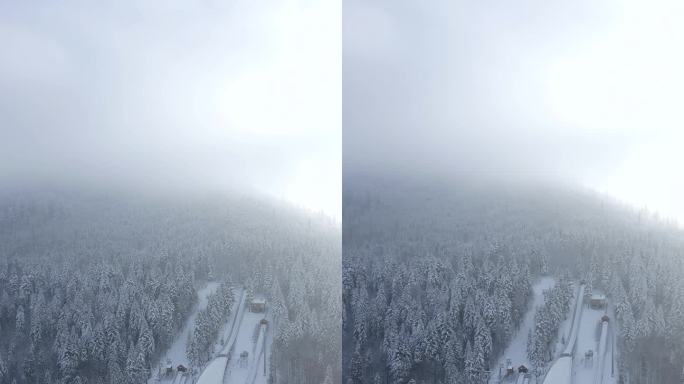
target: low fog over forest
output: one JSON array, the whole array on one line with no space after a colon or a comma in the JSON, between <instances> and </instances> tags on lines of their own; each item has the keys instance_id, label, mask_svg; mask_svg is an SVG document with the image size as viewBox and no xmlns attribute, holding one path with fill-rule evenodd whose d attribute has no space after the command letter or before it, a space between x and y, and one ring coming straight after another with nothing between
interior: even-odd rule
<instances>
[{"instance_id":1,"label":"low fog over forest","mask_svg":"<svg viewBox=\"0 0 684 384\"><path fill-rule=\"evenodd\" d=\"M527 354L523 359L541 383L546 371L561 352L559 326L572 315L572 283L585 283L588 302L591 290L604 292L608 298L608 313L615 313L616 361L614 380L618 383L679 383L684 363L684 257L684 238L680 229L647 213L616 203L614 199L582 189L544 185L518 185L489 182L367 175L345 177L343 236L343 369L345 383L484 383L490 370L492 383L496 383L498 364L528 311L538 311L530 335L525 335ZM558 282L545 295L545 306L531 307L532 285L544 276L554 276Z\"/></svg>"},{"instance_id":2,"label":"low fog over forest","mask_svg":"<svg viewBox=\"0 0 684 384\"><path fill-rule=\"evenodd\" d=\"M339 10L334 2L288 0L254 1L64 1L56 2L0 2L0 206L0 384L122 384L162 383L239 384L250 383L331 384L340 383L340 263L341 251Z\"/></svg>"},{"instance_id":3,"label":"low fog over forest","mask_svg":"<svg viewBox=\"0 0 684 384\"><path fill-rule=\"evenodd\" d=\"M431 2L346 0L343 23L343 146L344 150L343 235L343 371L345 384L618 384L672 384L682 382L684 361L684 230L682 166L682 51L672 48L684 45L681 2L662 0L650 2L601 0L492 2L436 0Z\"/></svg>"},{"instance_id":4,"label":"low fog over forest","mask_svg":"<svg viewBox=\"0 0 684 384\"><path fill-rule=\"evenodd\" d=\"M210 280L226 285L217 291L215 320L196 325L187 353L193 369L199 372L213 356L211 348L230 313L234 288L265 296L271 309L273 346L269 362L269 382L311 383L338 382L340 341L339 322L339 226L326 217L306 214L285 205L242 195L167 196L163 199L95 192L21 192L3 193L0 202L0 330L0 383L142 383L155 374L161 355L169 347L197 303L197 290Z\"/></svg>"}]
</instances>

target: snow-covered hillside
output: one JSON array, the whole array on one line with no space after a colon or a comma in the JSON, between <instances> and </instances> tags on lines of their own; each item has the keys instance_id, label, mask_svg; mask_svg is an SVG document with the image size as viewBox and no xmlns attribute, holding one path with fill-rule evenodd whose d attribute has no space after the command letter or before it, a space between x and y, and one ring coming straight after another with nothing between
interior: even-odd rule
<instances>
[{"instance_id":1,"label":"snow-covered hillside","mask_svg":"<svg viewBox=\"0 0 684 384\"><path fill-rule=\"evenodd\" d=\"M345 177L343 233L346 254L343 260L343 363L344 381L389 383L430 382L471 383L498 376L498 368L507 355L523 356L519 327L527 330L530 302L535 300L531 282L546 274L571 282L584 282L589 291L604 292L614 313L609 322L605 351L613 356L603 361L604 376L609 366L617 382L679 383L684 363L684 263L684 238L682 231L642 211L635 211L602 196L559 186L523 184L455 183L421 177L394 177L370 174ZM536 374L543 374L571 340L573 291L565 288L553 294L532 339L537 343L528 356ZM576 348L570 360L575 365L591 347L598 353L600 323L588 308L578 327ZM574 365L572 371L582 381L597 378L596 370L584 372Z\"/></svg>"},{"instance_id":2,"label":"snow-covered hillside","mask_svg":"<svg viewBox=\"0 0 684 384\"><path fill-rule=\"evenodd\" d=\"M304 332L275 332L283 341L272 345L279 358L267 361L267 368L292 382L322 382L330 366L330 378L338 378L341 370L338 353L340 349L339 318L340 275L339 262L341 250L339 227L325 218L311 215L278 203L247 196L207 194L130 195L113 191L50 191L0 192L0 383L72 382L140 384L154 376L169 356L175 374L181 364L187 371L205 365L227 338L229 317L235 313L227 304L241 295L239 288L230 293L230 280L263 293L274 303L274 310L289 314L280 327L300 329ZM206 281L221 281L220 287L210 286L197 292ZM186 353L189 333L193 332L191 359ZM314 329L301 326L313 320L321 326ZM213 296L221 289L225 294Z\"/></svg>"}]
</instances>

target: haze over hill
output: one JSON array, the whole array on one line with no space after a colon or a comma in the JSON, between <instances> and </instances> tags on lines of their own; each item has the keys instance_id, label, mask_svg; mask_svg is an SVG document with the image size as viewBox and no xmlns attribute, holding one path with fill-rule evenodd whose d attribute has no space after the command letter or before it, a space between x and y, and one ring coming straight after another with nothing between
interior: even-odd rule
<instances>
[{"instance_id":1,"label":"haze over hill","mask_svg":"<svg viewBox=\"0 0 684 384\"><path fill-rule=\"evenodd\" d=\"M0 384L165 383L322 383L340 384L340 302L341 214L340 21L337 3L304 0L232 1L101 1L68 0L57 2L0 2L0 306Z\"/></svg>"},{"instance_id":2,"label":"haze over hill","mask_svg":"<svg viewBox=\"0 0 684 384\"><path fill-rule=\"evenodd\" d=\"M252 190L340 218L340 66L339 15L333 2L282 0L256 4L250 1L224 2L140 1L91 2L69 0L58 3L0 2L0 118L0 185L74 186L183 191Z\"/></svg>"},{"instance_id":3,"label":"haze over hill","mask_svg":"<svg viewBox=\"0 0 684 384\"><path fill-rule=\"evenodd\" d=\"M417 4L405 0L372 2L350 0L345 3L343 26L344 171L376 168L394 172L438 174L445 178L455 174L507 180L537 180L588 187L611 195L640 208L646 206L664 216L684 221L684 180L678 171L684 160L680 147L684 139L681 132L684 79L684 54L677 47L684 45L683 8L680 2L664 0L645 3L637 1L524 1L515 3L444 1Z\"/></svg>"},{"instance_id":4,"label":"haze over hill","mask_svg":"<svg viewBox=\"0 0 684 384\"><path fill-rule=\"evenodd\" d=\"M683 230L643 210L643 206L684 224L684 180L680 175L684 93L684 54L674 47L684 46L683 3L669 0L650 2L601 0L559 1L477 2L440 0L428 2L347 0L343 20L343 171L343 373L351 383L588 383L681 383L684 356Z\"/></svg>"}]
</instances>

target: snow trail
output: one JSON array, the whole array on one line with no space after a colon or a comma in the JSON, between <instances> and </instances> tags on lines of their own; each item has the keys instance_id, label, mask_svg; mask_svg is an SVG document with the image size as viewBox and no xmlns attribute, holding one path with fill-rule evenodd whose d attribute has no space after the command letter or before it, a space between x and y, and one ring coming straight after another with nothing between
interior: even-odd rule
<instances>
[{"instance_id":1,"label":"snow trail","mask_svg":"<svg viewBox=\"0 0 684 384\"><path fill-rule=\"evenodd\" d=\"M581 320L583 306L582 304L584 296L585 286L584 284L581 284L575 301L573 321L571 327L571 334L565 349L561 355L562 356L573 356L579 328Z\"/></svg>"},{"instance_id":2,"label":"snow trail","mask_svg":"<svg viewBox=\"0 0 684 384\"><path fill-rule=\"evenodd\" d=\"M223 348L220 353L221 355L225 355L230 357L230 353L234 345L242 323L244 316L244 312L246 305L246 299L244 289L241 294L240 303L238 310L235 315L235 318L238 319L237 325L234 320L230 329L228 341Z\"/></svg>"},{"instance_id":3,"label":"snow trail","mask_svg":"<svg viewBox=\"0 0 684 384\"><path fill-rule=\"evenodd\" d=\"M545 376L542 383L547 384L571 384L573 381L573 376L572 372L573 360L572 356L562 356L556 359ZM582 384L588 384L587 382Z\"/></svg>"},{"instance_id":4,"label":"snow trail","mask_svg":"<svg viewBox=\"0 0 684 384\"><path fill-rule=\"evenodd\" d=\"M220 384L223 380L225 373L228 360L227 356L219 356L210 362L205 368L198 379L197 384Z\"/></svg>"}]
</instances>

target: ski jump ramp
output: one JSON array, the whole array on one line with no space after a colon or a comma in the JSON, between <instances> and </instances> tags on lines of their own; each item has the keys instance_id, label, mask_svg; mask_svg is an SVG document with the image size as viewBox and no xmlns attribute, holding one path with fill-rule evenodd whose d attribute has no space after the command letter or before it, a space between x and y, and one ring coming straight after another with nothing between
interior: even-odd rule
<instances>
[{"instance_id":1,"label":"ski jump ramp","mask_svg":"<svg viewBox=\"0 0 684 384\"><path fill-rule=\"evenodd\" d=\"M582 305L585 289L585 285L581 284L579 288L575 302L573 317L570 336L564 350L559 358L554 362L544 378L543 384L572 384L572 371L574 351L577 339L577 335L579 330L583 306Z\"/></svg>"},{"instance_id":2,"label":"ski jump ramp","mask_svg":"<svg viewBox=\"0 0 684 384\"><path fill-rule=\"evenodd\" d=\"M595 372L594 384L602 384L604 375L604 366L605 356L607 352L607 345L608 333L609 321L607 318L602 320L601 325L601 334L597 354L598 364L598 368Z\"/></svg>"}]
</instances>

